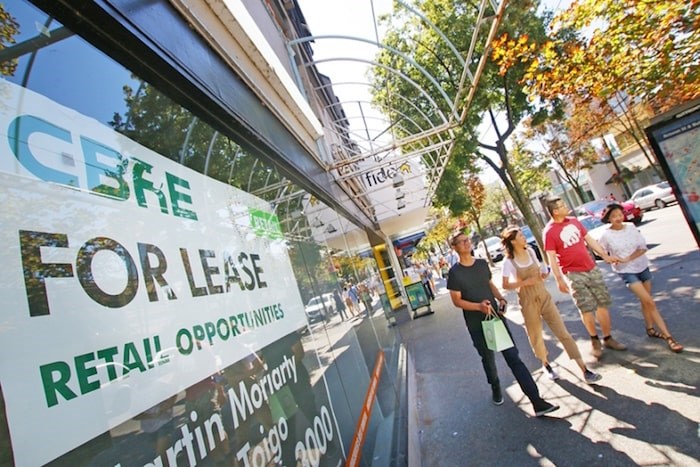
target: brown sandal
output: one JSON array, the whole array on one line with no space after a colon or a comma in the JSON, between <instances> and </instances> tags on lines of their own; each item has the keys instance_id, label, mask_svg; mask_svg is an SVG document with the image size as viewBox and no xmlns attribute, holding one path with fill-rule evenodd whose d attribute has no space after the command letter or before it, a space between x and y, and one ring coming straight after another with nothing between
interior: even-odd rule
<instances>
[{"instance_id":1,"label":"brown sandal","mask_svg":"<svg viewBox=\"0 0 700 467\"><path fill-rule=\"evenodd\" d=\"M658 331L653 327L651 327L646 329L646 330L648 337L653 338L659 338L664 339L664 338L663 334Z\"/></svg>"},{"instance_id":2,"label":"brown sandal","mask_svg":"<svg viewBox=\"0 0 700 467\"><path fill-rule=\"evenodd\" d=\"M684 347L671 336L667 336L665 339L667 342L669 348L672 352L676 353L680 353L683 349Z\"/></svg>"}]
</instances>

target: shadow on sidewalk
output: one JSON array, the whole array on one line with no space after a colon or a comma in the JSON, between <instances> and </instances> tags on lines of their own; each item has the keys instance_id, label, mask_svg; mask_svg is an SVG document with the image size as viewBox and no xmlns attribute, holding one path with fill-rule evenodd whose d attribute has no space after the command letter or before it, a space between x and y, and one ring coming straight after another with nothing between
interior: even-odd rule
<instances>
[{"instance_id":1,"label":"shadow on sidewalk","mask_svg":"<svg viewBox=\"0 0 700 467\"><path fill-rule=\"evenodd\" d=\"M614 418L617 422L628 425L610 428L611 433L640 441L647 444L646 448L656 450L659 456L668 459L667 448L672 448L675 452L679 452L696 459L700 459L700 445L697 438L698 424L680 413L656 402L650 403L621 394L609 387L603 386L594 386L595 395L567 381L562 380L558 385L570 394L600 412Z\"/></svg>"}]
</instances>

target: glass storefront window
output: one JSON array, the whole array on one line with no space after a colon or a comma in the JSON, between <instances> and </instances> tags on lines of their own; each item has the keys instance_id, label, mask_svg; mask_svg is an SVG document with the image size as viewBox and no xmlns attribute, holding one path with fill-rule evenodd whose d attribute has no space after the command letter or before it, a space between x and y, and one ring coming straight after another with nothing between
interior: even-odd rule
<instances>
[{"instance_id":1,"label":"glass storefront window","mask_svg":"<svg viewBox=\"0 0 700 467\"><path fill-rule=\"evenodd\" d=\"M206 122L27 2L13 1L3 6L0 60L0 196L5 206L0 217L2 243L0 281L4 306L0 343L4 357L0 362L0 464L113 465L236 465L337 465L350 454L370 383L377 380L374 409L366 424L363 452L367 456L387 448L374 440L391 428L399 391L393 374L398 358L398 340L383 311L380 298L386 265L379 267L370 253L330 247L326 240L332 233L341 238L348 223L329 208L336 232L308 216L309 195Z\"/></svg>"}]
</instances>

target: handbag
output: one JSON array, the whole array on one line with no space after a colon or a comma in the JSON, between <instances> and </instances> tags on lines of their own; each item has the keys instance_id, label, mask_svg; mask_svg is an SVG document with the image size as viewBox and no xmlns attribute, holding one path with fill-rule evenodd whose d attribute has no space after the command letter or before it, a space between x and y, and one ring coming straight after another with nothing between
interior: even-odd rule
<instances>
[{"instance_id":1,"label":"handbag","mask_svg":"<svg viewBox=\"0 0 700 467\"><path fill-rule=\"evenodd\" d=\"M502 351L515 346L501 318L496 313L492 313L481 323L488 350L497 351Z\"/></svg>"}]
</instances>

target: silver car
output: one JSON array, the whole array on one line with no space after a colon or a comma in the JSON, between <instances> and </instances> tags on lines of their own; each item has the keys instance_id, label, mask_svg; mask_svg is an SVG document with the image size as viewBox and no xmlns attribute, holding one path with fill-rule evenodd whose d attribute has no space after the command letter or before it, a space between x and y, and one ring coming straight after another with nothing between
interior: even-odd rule
<instances>
[{"instance_id":1,"label":"silver car","mask_svg":"<svg viewBox=\"0 0 700 467\"><path fill-rule=\"evenodd\" d=\"M603 233L608 229L608 225L602 222L601 220L594 216L586 215L588 216L582 216L576 217L586 229L591 237L597 241L599 241ZM596 260L602 259L590 248L588 249Z\"/></svg>"},{"instance_id":2,"label":"silver car","mask_svg":"<svg viewBox=\"0 0 700 467\"><path fill-rule=\"evenodd\" d=\"M677 201L669 182L662 182L657 184L644 187L635 192L629 200L632 201L640 208L644 210L651 209L655 207L660 209L666 207L667 204Z\"/></svg>"},{"instance_id":3,"label":"silver car","mask_svg":"<svg viewBox=\"0 0 700 467\"><path fill-rule=\"evenodd\" d=\"M336 311L334 304L335 302L332 293L326 293L321 296L316 296L310 299L305 308L306 314L310 323L313 323L327 320Z\"/></svg>"},{"instance_id":4,"label":"silver car","mask_svg":"<svg viewBox=\"0 0 700 467\"><path fill-rule=\"evenodd\" d=\"M496 262L501 261L504 257L504 251L500 237L492 236L487 238L482 242L481 240L476 247L474 253L477 258L487 259L486 251L484 249L484 242L488 249L488 253L492 260L492 261Z\"/></svg>"}]
</instances>

